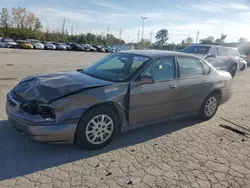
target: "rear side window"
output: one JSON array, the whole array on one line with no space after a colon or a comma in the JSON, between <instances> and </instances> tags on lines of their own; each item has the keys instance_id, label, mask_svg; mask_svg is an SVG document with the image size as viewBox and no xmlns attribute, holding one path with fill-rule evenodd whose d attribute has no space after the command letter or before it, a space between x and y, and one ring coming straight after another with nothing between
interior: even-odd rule
<instances>
[{"instance_id":1,"label":"rear side window","mask_svg":"<svg viewBox=\"0 0 250 188\"><path fill-rule=\"evenodd\" d=\"M225 48L218 47L217 50L218 54L217 52L218 56L227 56L227 53Z\"/></svg>"},{"instance_id":2,"label":"rear side window","mask_svg":"<svg viewBox=\"0 0 250 188\"><path fill-rule=\"evenodd\" d=\"M228 54L231 56L240 56L238 50L236 49L226 49L228 50Z\"/></svg>"},{"instance_id":3,"label":"rear side window","mask_svg":"<svg viewBox=\"0 0 250 188\"><path fill-rule=\"evenodd\" d=\"M178 61L180 73L180 76L181 78L186 77L190 77L199 76L204 74L203 72L203 68L201 63L198 59L190 57L178 57Z\"/></svg>"}]
</instances>

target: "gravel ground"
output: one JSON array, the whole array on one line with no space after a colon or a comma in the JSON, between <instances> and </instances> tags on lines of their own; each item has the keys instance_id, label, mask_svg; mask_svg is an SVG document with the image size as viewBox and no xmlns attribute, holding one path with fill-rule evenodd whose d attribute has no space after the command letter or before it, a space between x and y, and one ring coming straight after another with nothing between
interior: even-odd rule
<instances>
[{"instance_id":1,"label":"gravel ground","mask_svg":"<svg viewBox=\"0 0 250 188\"><path fill-rule=\"evenodd\" d=\"M121 133L115 141L104 149L93 151L85 151L69 145L54 145L35 142L15 131L6 120L6 116L4 108L5 97L9 89L13 87L20 79L29 74L67 70L85 67L106 54L98 53L70 52L23 50L0 49L0 120L0 157L0 188L29 187L45 188L90 187L110 188L115 187L133 187L137 188L158 187L183 188L187 187L200 188L220 188L225 187L236 188L240 187L245 188L250 188L250 127L249 122L250 98L250 84L248 80L250 76L250 71L238 72L234 80L234 94L230 101L220 107L217 114L212 120L205 122L199 122L196 118L192 117L176 121L171 121L146 127L132 131Z\"/></svg>"}]
</instances>

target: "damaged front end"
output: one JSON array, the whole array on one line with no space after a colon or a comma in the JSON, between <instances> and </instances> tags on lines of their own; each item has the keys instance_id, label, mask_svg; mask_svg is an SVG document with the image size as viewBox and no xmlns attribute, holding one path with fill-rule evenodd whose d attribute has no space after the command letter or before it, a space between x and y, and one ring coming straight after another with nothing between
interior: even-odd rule
<instances>
[{"instance_id":1,"label":"damaged front end","mask_svg":"<svg viewBox=\"0 0 250 188\"><path fill-rule=\"evenodd\" d=\"M21 104L20 107L23 111L28 113L32 115L39 115L45 119L46 120L55 120L55 113L54 109L47 104L36 102L38 101L29 101Z\"/></svg>"}]
</instances>

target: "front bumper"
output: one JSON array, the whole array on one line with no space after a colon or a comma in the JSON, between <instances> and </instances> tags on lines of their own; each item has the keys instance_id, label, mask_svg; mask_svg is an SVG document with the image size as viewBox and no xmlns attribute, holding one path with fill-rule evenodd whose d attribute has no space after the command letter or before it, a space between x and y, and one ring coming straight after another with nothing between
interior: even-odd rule
<instances>
[{"instance_id":1,"label":"front bumper","mask_svg":"<svg viewBox=\"0 0 250 188\"><path fill-rule=\"evenodd\" d=\"M77 122L72 121L70 122L62 123L58 123L51 120L47 121L42 117L38 115L31 115L23 111L19 108L20 104L17 100L12 97L9 92L7 97L6 108L6 112L8 116L8 119L13 128L14 128L26 135L30 136L33 140L39 141L52 142L59 142L74 143L74 137L77 125Z\"/></svg>"}]
</instances>

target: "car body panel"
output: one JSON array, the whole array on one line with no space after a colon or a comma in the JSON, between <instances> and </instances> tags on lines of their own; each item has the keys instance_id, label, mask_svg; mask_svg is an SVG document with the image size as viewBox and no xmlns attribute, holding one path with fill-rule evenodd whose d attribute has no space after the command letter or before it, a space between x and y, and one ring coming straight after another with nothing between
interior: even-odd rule
<instances>
[{"instance_id":1,"label":"car body panel","mask_svg":"<svg viewBox=\"0 0 250 188\"><path fill-rule=\"evenodd\" d=\"M128 52L118 52L132 54L145 55L151 59L132 77L130 81L118 82L112 82L93 77L86 74L80 70L76 71L65 71L57 73L29 76L25 78L7 94L6 111L10 121L15 128L23 132L27 132L33 139L41 141L56 141L73 143L76 128L80 120L88 110L103 104L111 105L117 113L120 121L120 129L124 130L128 127L133 127L139 125L143 125L163 119L192 113L198 113L199 107L208 94L214 91L218 91L222 92L221 104L225 103L232 95L232 77L228 72L216 70L211 64L207 63L210 68L210 72L202 78L179 79L178 75L175 79L168 81L158 81L152 84L142 84L138 78L146 66L150 65L154 60L163 56L176 56L181 53L155 51L157 52L147 51L132 51ZM32 114L23 109L27 103L32 104L42 104L54 109L55 118L44 118L41 114L37 113ZM196 56L185 54L186 56L196 58ZM194 105L191 109L187 109L188 105ZM203 83L209 79L210 83ZM174 85L178 87L171 87Z\"/></svg>"},{"instance_id":2,"label":"car body panel","mask_svg":"<svg viewBox=\"0 0 250 188\"><path fill-rule=\"evenodd\" d=\"M132 125L140 124L156 120L157 119L161 119L165 117L170 117L174 116L177 99L177 93L175 89L172 89L169 87L177 81L161 81L151 84L139 85L138 86L136 82L131 84L130 94L129 111L129 124Z\"/></svg>"}]
</instances>

